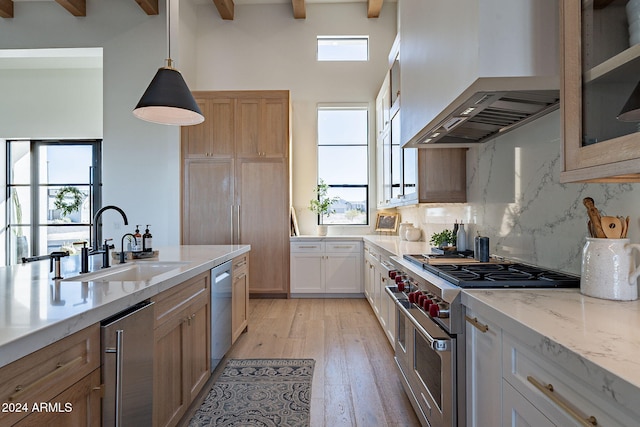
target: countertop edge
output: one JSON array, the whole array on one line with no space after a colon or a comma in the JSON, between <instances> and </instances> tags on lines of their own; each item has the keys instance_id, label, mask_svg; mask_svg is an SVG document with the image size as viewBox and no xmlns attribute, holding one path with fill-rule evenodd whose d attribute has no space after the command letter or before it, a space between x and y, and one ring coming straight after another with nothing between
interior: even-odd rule
<instances>
[{"instance_id":1,"label":"countertop edge","mask_svg":"<svg viewBox=\"0 0 640 427\"><path fill-rule=\"evenodd\" d=\"M207 271L214 267L250 251L250 245L238 245L237 249L232 250L219 257L194 259L193 264L189 268L163 280L151 286L117 299L87 310L83 312L41 327L9 340L0 345L0 368L9 364L25 356L41 349L74 333L78 332L100 321L140 302L151 298L189 279Z\"/></svg>"}]
</instances>

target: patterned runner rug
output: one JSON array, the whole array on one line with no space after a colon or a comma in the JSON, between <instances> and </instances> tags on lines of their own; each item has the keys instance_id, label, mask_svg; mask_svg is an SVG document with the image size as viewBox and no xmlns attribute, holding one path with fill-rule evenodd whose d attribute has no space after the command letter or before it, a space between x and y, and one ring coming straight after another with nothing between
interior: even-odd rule
<instances>
[{"instance_id":1,"label":"patterned runner rug","mask_svg":"<svg viewBox=\"0 0 640 427\"><path fill-rule=\"evenodd\" d=\"M310 421L309 411L310 407L311 386L315 361L311 359L231 359L203 403L190 422L189 427L220 426L300 427L309 425Z\"/></svg>"}]
</instances>

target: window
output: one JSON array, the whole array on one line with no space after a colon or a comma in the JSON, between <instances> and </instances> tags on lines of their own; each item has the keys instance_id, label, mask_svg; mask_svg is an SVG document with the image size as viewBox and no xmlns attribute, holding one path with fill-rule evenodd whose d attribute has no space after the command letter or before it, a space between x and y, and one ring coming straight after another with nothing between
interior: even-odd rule
<instances>
[{"instance_id":1,"label":"window","mask_svg":"<svg viewBox=\"0 0 640 427\"><path fill-rule=\"evenodd\" d=\"M368 36L317 36L317 61L368 61L368 55L369 51L368 46L369 39Z\"/></svg>"},{"instance_id":2,"label":"window","mask_svg":"<svg viewBox=\"0 0 640 427\"><path fill-rule=\"evenodd\" d=\"M72 243L79 241L90 241L93 213L101 205L101 148L100 141L40 141L16 140L7 142L7 188L8 202L7 264L13 264L21 262L22 257L45 255L55 250L72 250Z\"/></svg>"},{"instance_id":3,"label":"window","mask_svg":"<svg viewBox=\"0 0 640 427\"><path fill-rule=\"evenodd\" d=\"M368 110L366 106L357 106L353 107L318 107L318 181L323 180L328 186L328 196L339 198L331 207L336 212L328 217L318 218L319 223L330 224L368 225Z\"/></svg>"}]
</instances>

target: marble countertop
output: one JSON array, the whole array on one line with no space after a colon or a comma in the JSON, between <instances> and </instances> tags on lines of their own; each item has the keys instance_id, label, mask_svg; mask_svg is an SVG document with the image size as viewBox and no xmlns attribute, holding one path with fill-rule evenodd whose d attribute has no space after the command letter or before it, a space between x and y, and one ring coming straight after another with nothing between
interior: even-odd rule
<instances>
[{"instance_id":1,"label":"marble countertop","mask_svg":"<svg viewBox=\"0 0 640 427\"><path fill-rule=\"evenodd\" d=\"M500 289L496 290L465 290L462 295L462 303L484 318L497 324L506 332L545 357L553 361L588 385L627 408L638 412L640 407L640 310L640 300L627 302L604 300L582 295L578 289L526 289L512 290Z\"/></svg>"},{"instance_id":2,"label":"marble countertop","mask_svg":"<svg viewBox=\"0 0 640 427\"><path fill-rule=\"evenodd\" d=\"M142 263L150 261L181 262L175 268L146 281L112 281L108 282L52 281L48 260L0 268L0 306L3 314L0 318L0 368L32 352L89 326L189 279L250 250L250 245L204 245L200 246L172 246L159 248L159 258L136 261ZM75 276L79 270L79 255L62 258L62 276L68 278ZM99 262L100 256L92 256L90 261ZM91 270L99 269L100 265L96 263ZM117 262L113 268L118 269Z\"/></svg>"}]
</instances>

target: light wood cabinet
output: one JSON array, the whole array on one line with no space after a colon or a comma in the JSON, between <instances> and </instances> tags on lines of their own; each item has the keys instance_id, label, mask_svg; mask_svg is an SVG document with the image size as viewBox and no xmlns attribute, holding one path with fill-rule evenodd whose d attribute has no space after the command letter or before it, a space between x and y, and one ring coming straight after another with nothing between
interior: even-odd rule
<instances>
[{"instance_id":1,"label":"light wood cabinet","mask_svg":"<svg viewBox=\"0 0 640 427\"><path fill-rule=\"evenodd\" d=\"M229 178L234 174L234 159L213 159L185 159L183 166L183 194L182 243L187 244L231 244L234 238L233 234L235 217L234 206L234 180Z\"/></svg>"},{"instance_id":2,"label":"light wood cabinet","mask_svg":"<svg viewBox=\"0 0 640 427\"><path fill-rule=\"evenodd\" d=\"M563 182L640 182L640 138L638 122L622 122L617 117L638 83L638 68L640 64L640 44L631 44L625 7L627 0L594 1L561 0L560 5L561 9L562 87L561 97L562 135L564 150L564 170L559 178Z\"/></svg>"},{"instance_id":3,"label":"light wood cabinet","mask_svg":"<svg viewBox=\"0 0 640 427\"><path fill-rule=\"evenodd\" d=\"M234 343L247 328L248 324L249 302L249 253L237 257L232 260L232 341Z\"/></svg>"},{"instance_id":4,"label":"light wood cabinet","mask_svg":"<svg viewBox=\"0 0 640 427\"><path fill-rule=\"evenodd\" d=\"M204 96L199 98L196 93L195 98L197 103L206 119L202 124L187 126L181 128L183 158L216 157L230 157L234 155L235 127L236 102L234 97L219 97L213 98Z\"/></svg>"},{"instance_id":5,"label":"light wood cabinet","mask_svg":"<svg viewBox=\"0 0 640 427\"><path fill-rule=\"evenodd\" d=\"M310 240L291 242L291 294L360 294L364 293L362 275L362 244L358 241L347 241L339 240L333 241Z\"/></svg>"},{"instance_id":6,"label":"light wood cabinet","mask_svg":"<svg viewBox=\"0 0 640 427\"><path fill-rule=\"evenodd\" d=\"M19 405L12 411L0 411L0 425L14 425L20 421L22 425L46 425L51 421L55 425L76 425L99 426L101 421L100 414L100 325L95 324L28 355L0 369L0 402ZM57 413L54 421L52 414L34 412L33 406L48 402L57 405L61 411L65 411L65 403L69 402L73 404L73 411ZM81 419L80 425L73 422Z\"/></svg>"},{"instance_id":7,"label":"light wood cabinet","mask_svg":"<svg viewBox=\"0 0 640 427\"><path fill-rule=\"evenodd\" d=\"M207 106L203 111L206 121L196 127L210 128L190 130L193 126L182 128L183 181L182 186L182 244L250 244L255 255L250 266L250 290L252 294L287 297L289 292L289 273L290 195L289 190L290 108L289 91L216 91L194 93L195 99Z\"/></svg>"},{"instance_id":8,"label":"light wood cabinet","mask_svg":"<svg viewBox=\"0 0 640 427\"><path fill-rule=\"evenodd\" d=\"M175 426L210 377L210 273L203 273L154 297L155 307L154 348L154 367L153 426Z\"/></svg>"}]
</instances>

